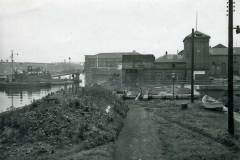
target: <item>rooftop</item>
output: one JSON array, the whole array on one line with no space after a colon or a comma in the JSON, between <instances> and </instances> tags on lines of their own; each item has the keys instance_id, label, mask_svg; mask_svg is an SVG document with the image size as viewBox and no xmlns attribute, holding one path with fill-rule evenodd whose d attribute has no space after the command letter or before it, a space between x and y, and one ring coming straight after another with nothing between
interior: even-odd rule
<instances>
[{"instance_id":1,"label":"rooftop","mask_svg":"<svg viewBox=\"0 0 240 160\"><path fill-rule=\"evenodd\" d=\"M131 51L133 52L115 52L103 53L99 53L97 54L98 58L122 58L123 55L139 55L141 54L135 51Z\"/></svg>"},{"instance_id":2,"label":"rooftop","mask_svg":"<svg viewBox=\"0 0 240 160\"><path fill-rule=\"evenodd\" d=\"M195 31L194 34L195 37L198 38L210 38L210 36L199 31ZM184 40L188 39L192 37L192 34L189 34L189 35L185 37L183 41L186 41Z\"/></svg>"},{"instance_id":3,"label":"rooftop","mask_svg":"<svg viewBox=\"0 0 240 160\"><path fill-rule=\"evenodd\" d=\"M228 53L228 48L210 48L209 50L209 54L214 56L217 55L226 55L227 57ZM233 50L233 54L236 55L240 55L240 47L235 47Z\"/></svg>"},{"instance_id":4,"label":"rooftop","mask_svg":"<svg viewBox=\"0 0 240 160\"><path fill-rule=\"evenodd\" d=\"M184 54L184 50L183 50L179 52L178 51L178 55L183 56Z\"/></svg>"},{"instance_id":5,"label":"rooftop","mask_svg":"<svg viewBox=\"0 0 240 160\"><path fill-rule=\"evenodd\" d=\"M157 60L156 58L156 62L184 62L183 57L179 55L175 54L168 54L166 55L165 55L161 57L160 56Z\"/></svg>"},{"instance_id":6,"label":"rooftop","mask_svg":"<svg viewBox=\"0 0 240 160\"><path fill-rule=\"evenodd\" d=\"M142 61L147 62L152 62L152 64L155 60L155 56L151 54L142 54L136 55L130 54L128 55L124 55L123 57L123 61L126 62L144 62Z\"/></svg>"},{"instance_id":7,"label":"rooftop","mask_svg":"<svg viewBox=\"0 0 240 160\"><path fill-rule=\"evenodd\" d=\"M213 47L214 48L228 48L222 44L219 44Z\"/></svg>"}]
</instances>

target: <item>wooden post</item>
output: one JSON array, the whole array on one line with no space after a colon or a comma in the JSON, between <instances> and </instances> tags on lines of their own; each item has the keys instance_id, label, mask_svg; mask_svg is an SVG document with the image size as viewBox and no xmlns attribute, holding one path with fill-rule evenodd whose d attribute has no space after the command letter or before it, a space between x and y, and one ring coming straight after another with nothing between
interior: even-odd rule
<instances>
[{"instance_id":1,"label":"wooden post","mask_svg":"<svg viewBox=\"0 0 240 160\"><path fill-rule=\"evenodd\" d=\"M233 105L234 101L233 94L233 0L229 0L229 4L228 23L228 130L229 134L234 135L234 119L233 110L234 106Z\"/></svg>"},{"instance_id":2,"label":"wooden post","mask_svg":"<svg viewBox=\"0 0 240 160\"><path fill-rule=\"evenodd\" d=\"M194 29L192 29L192 49L191 64L191 103L194 103Z\"/></svg>"}]
</instances>

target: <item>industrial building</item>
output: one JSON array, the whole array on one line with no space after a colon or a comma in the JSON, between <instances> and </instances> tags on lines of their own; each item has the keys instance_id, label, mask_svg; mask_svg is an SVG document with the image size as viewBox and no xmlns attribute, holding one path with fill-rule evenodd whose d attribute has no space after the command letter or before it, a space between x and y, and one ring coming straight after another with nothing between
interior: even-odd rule
<instances>
[{"instance_id":1,"label":"industrial building","mask_svg":"<svg viewBox=\"0 0 240 160\"><path fill-rule=\"evenodd\" d=\"M162 56L158 58L151 54L141 54L135 51L131 52L109 53L102 53L95 55L85 55L85 65L84 70L87 84L102 83L109 81L113 81L122 86L137 86L158 84L162 82L171 82L173 73L174 75L174 79L178 81L189 81L191 76L192 35L190 34L183 39L184 46L184 50L183 50L177 54L168 54L167 52ZM194 37L194 76L196 80L207 80L212 77L219 78L227 78L227 60L228 48L221 44L211 48L209 44L211 37L208 35L195 30ZM234 75L237 76L240 74L240 67L238 62L240 59L240 48L234 48Z\"/></svg>"}]
</instances>

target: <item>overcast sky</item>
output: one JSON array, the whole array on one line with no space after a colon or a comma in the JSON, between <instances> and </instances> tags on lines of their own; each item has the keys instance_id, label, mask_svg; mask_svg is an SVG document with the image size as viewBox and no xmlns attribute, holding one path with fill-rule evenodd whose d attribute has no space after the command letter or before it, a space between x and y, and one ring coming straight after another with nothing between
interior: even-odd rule
<instances>
[{"instance_id":1,"label":"overcast sky","mask_svg":"<svg viewBox=\"0 0 240 160\"><path fill-rule=\"evenodd\" d=\"M196 12L198 12L198 30L211 36L210 45L213 46L219 43L227 45L227 21L226 10L227 0L170 0L166 1L160 0L0 0L0 58L5 60L10 58L10 50L12 49L20 55L16 57L16 61L55 62L63 61L69 57L74 61L84 61L84 54L95 54L101 52L107 52L130 51L135 50L141 53L148 54L153 54L157 57L161 56L167 51L174 54L183 49L183 40L185 36L191 33L191 28L195 27L196 19ZM236 3L235 24L240 23L240 2ZM235 36L236 41L233 43L240 45L240 40L239 36Z\"/></svg>"}]
</instances>

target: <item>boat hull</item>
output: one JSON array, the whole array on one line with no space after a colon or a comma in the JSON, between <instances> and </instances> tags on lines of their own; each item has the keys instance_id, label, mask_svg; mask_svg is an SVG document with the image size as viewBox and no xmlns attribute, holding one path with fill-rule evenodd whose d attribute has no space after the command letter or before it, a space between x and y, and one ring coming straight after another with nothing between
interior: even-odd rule
<instances>
[{"instance_id":1,"label":"boat hull","mask_svg":"<svg viewBox=\"0 0 240 160\"><path fill-rule=\"evenodd\" d=\"M225 107L222 102L218 101L213 98L209 96L205 95L202 99L202 101L204 108L208 109L221 110Z\"/></svg>"},{"instance_id":2,"label":"boat hull","mask_svg":"<svg viewBox=\"0 0 240 160\"><path fill-rule=\"evenodd\" d=\"M18 87L16 88L23 87L43 87L50 86L51 84L47 82L0 82L0 87L3 88L14 88Z\"/></svg>"}]
</instances>

